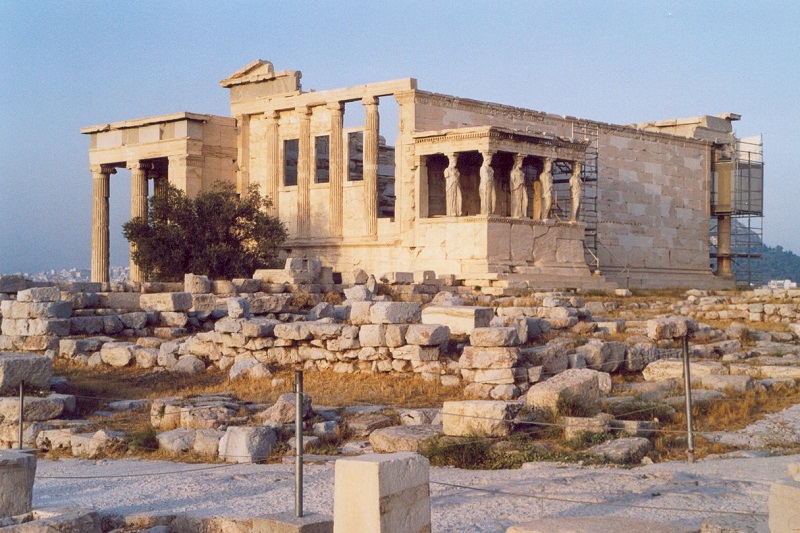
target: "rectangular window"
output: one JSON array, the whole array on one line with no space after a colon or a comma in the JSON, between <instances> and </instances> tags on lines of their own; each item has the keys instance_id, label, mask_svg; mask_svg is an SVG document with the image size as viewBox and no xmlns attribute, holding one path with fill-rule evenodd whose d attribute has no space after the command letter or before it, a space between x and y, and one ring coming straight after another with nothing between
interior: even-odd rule
<instances>
[{"instance_id":1,"label":"rectangular window","mask_svg":"<svg viewBox=\"0 0 800 533\"><path fill-rule=\"evenodd\" d=\"M315 183L329 183L329 170L330 148L330 139L328 135L315 137Z\"/></svg>"},{"instance_id":2,"label":"rectangular window","mask_svg":"<svg viewBox=\"0 0 800 533\"><path fill-rule=\"evenodd\" d=\"M348 134L348 181L363 181L363 132L352 132Z\"/></svg>"},{"instance_id":3,"label":"rectangular window","mask_svg":"<svg viewBox=\"0 0 800 533\"><path fill-rule=\"evenodd\" d=\"M283 181L283 186L296 186L298 178L298 163L299 143L299 139L288 139L284 141L284 158Z\"/></svg>"}]
</instances>

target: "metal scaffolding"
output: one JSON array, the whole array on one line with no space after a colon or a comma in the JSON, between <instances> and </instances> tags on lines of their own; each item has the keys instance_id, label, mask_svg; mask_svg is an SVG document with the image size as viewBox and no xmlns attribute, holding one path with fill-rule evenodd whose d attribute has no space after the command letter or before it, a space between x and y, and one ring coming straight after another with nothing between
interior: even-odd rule
<instances>
[{"instance_id":1,"label":"metal scaffolding","mask_svg":"<svg viewBox=\"0 0 800 533\"><path fill-rule=\"evenodd\" d=\"M598 164L599 128L597 124L588 122L577 122L572 125L572 139L584 141L588 143L581 171L582 195L579 220L587 225L584 237L584 249L586 262L594 270L599 269L599 262L597 254L598 242L597 224L598 220L597 202L598 196ZM553 165L553 180L555 195L553 210L554 216L561 219L569 218L571 198L569 179L572 173L572 162L556 160Z\"/></svg>"},{"instance_id":2,"label":"metal scaffolding","mask_svg":"<svg viewBox=\"0 0 800 533\"><path fill-rule=\"evenodd\" d=\"M711 197L710 250L712 267L719 271L723 264L727 260L739 286L751 286L763 283L762 274L763 238L763 181L764 177L763 144L760 136L737 139L733 150L720 151L713 168Z\"/></svg>"}]
</instances>

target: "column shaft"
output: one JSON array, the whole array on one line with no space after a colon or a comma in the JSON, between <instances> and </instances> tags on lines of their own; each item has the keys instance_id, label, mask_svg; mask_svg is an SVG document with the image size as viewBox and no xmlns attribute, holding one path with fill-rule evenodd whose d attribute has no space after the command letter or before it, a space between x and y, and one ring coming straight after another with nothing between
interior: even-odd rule
<instances>
[{"instance_id":1,"label":"column shaft","mask_svg":"<svg viewBox=\"0 0 800 533\"><path fill-rule=\"evenodd\" d=\"M268 212L272 216L277 217L279 212L278 207L278 192L281 173L279 166L280 162L279 147L279 113L276 111L269 111L265 114L266 126L266 166L265 189L264 194L272 202Z\"/></svg>"},{"instance_id":2,"label":"column shaft","mask_svg":"<svg viewBox=\"0 0 800 533\"><path fill-rule=\"evenodd\" d=\"M300 238L305 238L309 237L310 229L310 171L311 167L310 163L311 151L310 126L311 109L305 106L298 109L300 125L299 131L298 154L298 189L297 212L297 223L298 233Z\"/></svg>"},{"instance_id":3,"label":"column shaft","mask_svg":"<svg viewBox=\"0 0 800 533\"><path fill-rule=\"evenodd\" d=\"M93 176L93 201L91 255L91 280L97 282L109 282L109 208L110 174L116 172L113 168L94 164L90 169Z\"/></svg>"},{"instance_id":4,"label":"column shaft","mask_svg":"<svg viewBox=\"0 0 800 533\"><path fill-rule=\"evenodd\" d=\"M242 115L236 117L239 128L237 139L237 191L241 194L246 194L249 184L250 148L250 115Z\"/></svg>"},{"instance_id":5,"label":"column shaft","mask_svg":"<svg viewBox=\"0 0 800 533\"><path fill-rule=\"evenodd\" d=\"M378 198L377 185L379 142L379 125L378 102L377 97L364 97L362 102L366 109L366 120L364 136L363 164L364 176L364 215L366 224L365 230L367 237L377 237L377 212Z\"/></svg>"},{"instance_id":6,"label":"column shaft","mask_svg":"<svg viewBox=\"0 0 800 533\"><path fill-rule=\"evenodd\" d=\"M342 238L343 232L343 197L344 169L343 160L344 156L343 135L343 112L344 106L340 101L329 105L330 115L330 143L329 166L329 181L330 187L329 204L330 217L329 221L330 227L330 234L334 237Z\"/></svg>"},{"instance_id":7,"label":"column shaft","mask_svg":"<svg viewBox=\"0 0 800 533\"><path fill-rule=\"evenodd\" d=\"M138 218L147 219L147 203L148 191L147 176L145 166L137 161L129 165L131 172L131 219ZM139 282L143 281L142 273L139 267L134 261L133 256L136 250L135 243L130 243L130 280L134 282Z\"/></svg>"}]
</instances>

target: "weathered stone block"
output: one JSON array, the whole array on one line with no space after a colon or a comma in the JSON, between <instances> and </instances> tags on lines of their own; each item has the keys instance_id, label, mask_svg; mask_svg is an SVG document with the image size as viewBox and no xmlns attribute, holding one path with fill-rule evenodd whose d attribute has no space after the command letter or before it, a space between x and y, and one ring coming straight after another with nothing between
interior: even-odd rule
<instances>
[{"instance_id":1,"label":"weathered stone block","mask_svg":"<svg viewBox=\"0 0 800 533\"><path fill-rule=\"evenodd\" d=\"M670 379L683 379L683 360L663 359L651 363L641 372L646 381L658 381ZM729 373L727 367L721 363L709 361L692 361L690 364L690 374L693 381L705 375L714 374L724 375Z\"/></svg>"},{"instance_id":2,"label":"weathered stone block","mask_svg":"<svg viewBox=\"0 0 800 533\"><path fill-rule=\"evenodd\" d=\"M0 519L30 512L32 505L32 499L37 460L35 455L17 451L3 450L0 454Z\"/></svg>"},{"instance_id":3,"label":"weathered stone block","mask_svg":"<svg viewBox=\"0 0 800 533\"><path fill-rule=\"evenodd\" d=\"M467 400L463 401L445 401L442 410L443 432L449 436L465 436L502 437L510 435L513 428L513 420L519 410L520 405L503 401L481 400Z\"/></svg>"},{"instance_id":4,"label":"weathered stone block","mask_svg":"<svg viewBox=\"0 0 800 533\"><path fill-rule=\"evenodd\" d=\"M249 318L251 314L248 301L244 298L230 297L226 301L228 316L233 319L244 318Z\"/></svg>"},{"instance_id":5,"label":"weathered stone block","mask_svg":"<svg viewBox=\"0 0 800 533\"><path fill-rule=\"evenodd\" d=\"M422 533L431 531L429 480L429 464L427 459L415 453L404 452L388 455L367 455L336 460L335 467L334 512L334 533L372 532L377 533Z\"/></svg>"},{"instance_id":6,"label":"weathered stone block","mask_svg":"<svg viewBox=\"0 0 800 533\"><path fill-rule=\"evenodd\" d=\"M459 334L468 335L475 327L488 327L494 315L494 309L487 307L461 306L430 306L422 310L421 320L423 324L439 324L448 326L452 334Z\"/></svg>"},{"instance_id":7,"label":"weathered stone block","mask_svg":"<svg viewBox=\"0 0 800 533\"><path fill-rule=\"evenodd\" d=\"M129 366L134 359L134 354L133 349L135 345L129 342L107 342L101 347L100 354L101 360L105 363L112 366L119 367Z\"/></svg>"},{"instance_id":8,"label":"weathered stone block","mask_svg":"<svg viewBox=\"0 0 800 533\"><path fill-rule=\"evenodd\" d=\"M358 340L361 346L374 347L386 346L385 337L386 325L378 324L365 324L360 327Z\"/></svg>"},{"instance_id":9,"label":"weathered stone block","mask_svg":"<svg viewBox=\"0 0 800 533\"><path fill-rule=\"evenodd\" d=\"M378 453L411 452L419 452L424 445L432 439L443 434L442 426L438 426L423 424L407 425L387 427L373 431L370 435L369 439L374 451Z\"/></svg>"},{"instance_id":10,"label":"weathered stone block","mask_svg":"<svg viewBox=\"0 0 800 533\"><path fill-rule=\"evenodd\" d=\"M520 356L518 348L508 347L497 347L491 348L471 346L465 346L459 361L459 368L482 369L510 368L516 366L519 362Z\"/></svg>"},{"instance_id":11,"label":"weathered stone block","mask_svg":"<svg viewBox=\"0 0 800 533\"><path fill-rule=\"evenodd\" d=\"M252 523L252 533L333 533L333 521L331 516L305 512L301 518L295 516L294 510L281 513L253 518Z\"/></svg>"},{"instance_id":12,"label":"weathered stone block","mask_svg":"<svg viewBox=\"0 0 800 533\"><path fill-rule=\"evenodd\" d=\"M370 309L370 322L377 324L406 324L419 322L421 318L421 304L412 302L375 302Z\"/></svg>"},{"instance_id":13,"label":"weathered stone block","mask_svg":"<svg viewBox=\"0 0 800 533\"><path fill-rule=\"evenodd\" d=\"M184 291L188 293L197 294L203 294L210 293L212 288L212 282L207 276L201 275L196 275L188 272L184 277Z\"/></svg>"},{"instance_id":14,"label":"weathered stone block","mask_svg":"<svg viewBox=\"0 0 800 533\"><path fill-rule=\"evenodd\" d=\"M0 395L10 395L18 391L19 385L23 381L29 386L39 389L48 389L50 380L52 376L52 364L49 358L40 355L19 353L2 353L0 357Z\"/></svg>"},{"instance_id":15,"label":"weathered stone block","mask_svg":"<svg viewBox=\"0 0 800 533\"><path fill-rule=\"evenodd\" d=\"M515 346L520 343L516 328L510 327L481 327L473 329L470 333L470 343L473 346L488 347L496 347Z\"/></svg>"},{"instance_id":16,"label":"weathered stone block","mask_svg":"<svg viewBox=\"0 0 800 533\"><path fill-rule=\"evenodd\" d=\"M596 339L592 339L586 344L576 348L576 352L583 356L588 368L604 372L615 372L625 364L627 351L627 345L622 342L606 342Z\"/></svg>"},{"instance_id":17,"label":"weathered stone block","mask_svg":"<svg viewBox=\"0 0 800 533\"><path fill-rule=\"evenodd\" d=\"M55 302L61 300L61 291L56 287L36 287L19 291L17 294L17 302Z\"/></svg>"},{"instance_id":18,"label":"weathered stone block","mask_svg":"<svg viewBox=\"0 0 800 533\"><path fill-rule=\"evenodd\" d=\"M250 427L232 426L227 428L224 436L220 439L218 451L220 459L227 462L238 463L260 462L267 459L277 441L276 433L269 427Z\"/></svg>"},{"instance_id":19,"label":"weathered stone block","mask_svg":"<svg viewBox=\"0 0 800 533\"><path fill-rule=\"evenodd\" d=\"M536 409L547 410L554 414L558 413L559 408L563 405L570 405L590 410L594 408L599 400L600 393L598 383L597 371L586 369L569 369L543 382L534 384L528 391L526 397L526 403Z\"/></svg>"},{"instance_id":20,"label":"weathered stone block","mask_svg":"<svg viewBox=\"0 0 800 533\"><path fill-rule=\"evenodd\" d=\"M426 346L438 346L448 341L450 333L449 327L436 324L410 324L405 333L405 343Z\"/></svg>"},{"instance_id":21,"label":"weathered stone block","mask_svg":"<svg viewBox=\"0 0 800 533\"><path fill-rule=\"evenodd\" d=\"M175 293L167 293L141 294L139 300L140 308L146 311L187 311L192 308L193 303L192 294L187 292L179 292Z\"/></svg>"}]
</instances>

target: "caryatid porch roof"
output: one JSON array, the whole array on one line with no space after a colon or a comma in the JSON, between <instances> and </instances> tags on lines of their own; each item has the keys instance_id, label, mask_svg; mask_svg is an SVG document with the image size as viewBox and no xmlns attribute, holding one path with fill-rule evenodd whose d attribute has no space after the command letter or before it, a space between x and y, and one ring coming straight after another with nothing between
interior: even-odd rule
<instances>
[{"instance_id":1,"label":"caryatid porch roof","mask_svg":"<svg viewBox=\"0 0 800 533\"><path fill-rule=\"evenodd\" d=\"M478 151L501 151L545 158L545 157L572 161L583 161L588 142L554 135L543 132L532 132L492 126L476 126L434 131L425 131L413 133L416 155L444 154L457 152Z\"/></svg>"}]
</instances>

